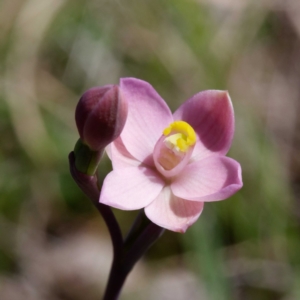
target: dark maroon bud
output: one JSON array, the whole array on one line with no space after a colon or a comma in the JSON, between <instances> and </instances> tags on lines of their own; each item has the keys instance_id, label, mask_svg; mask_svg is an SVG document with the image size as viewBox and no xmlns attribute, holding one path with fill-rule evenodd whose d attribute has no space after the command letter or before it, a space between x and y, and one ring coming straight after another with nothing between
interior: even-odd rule
<instances>
[{"instance_id":1,"label":"dark maroon bud","mask_svg":"<svg viewBox=\"0 0 300 300\"><path fill-rule=\"evenodd\" d=\"M126 122L128 109L127 103L122 95L121 91L117 85L108 85L101 87L95 87L88 90L82 95L76 108L75 117L77 126L82 142L88 146L91 150L96 151L103 150L106 146L117 138L121 133Z\"/></svg>"}]
</instances>

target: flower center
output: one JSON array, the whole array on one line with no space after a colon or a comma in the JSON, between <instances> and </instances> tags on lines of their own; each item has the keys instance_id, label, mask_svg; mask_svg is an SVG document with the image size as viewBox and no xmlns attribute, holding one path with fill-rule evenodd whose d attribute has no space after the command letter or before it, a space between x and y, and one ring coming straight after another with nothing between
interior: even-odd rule
<instances>
[{"instance_id":1,"label":"flower center","mask_svg":"<svg viewBox=\"0 0 300 300\"><path fill-rule=\"evenodd\" d=\"M187 123L183 121L176 121L171 123L168 127L164 129L163 134L167 138L164 138L160 148L160 153L158 159L159 164L166 170L170 170L174 168L182 162L187 155L187 152L190 155L194 145L196 142L196 135L194 129Z\"/></svg>"},{"instance_id":2,"label":"flower center","mask_svg":"<svg viewBox=\"0 0 300 300\"><path fill-rule=\"evenodd\" d=\"M196 135L194 129L187 123L183 121L176 121L172 123L168 126L168 127L164 129L163 134L166 136L171 135L170 136L164 140L167 146L168 145L173 149L174 147L177 151L186 152L189 148L189 147L194 145L196 141ZM174 132L174 134L170 135L169 134Z\"/></svg>"}]
</instances>

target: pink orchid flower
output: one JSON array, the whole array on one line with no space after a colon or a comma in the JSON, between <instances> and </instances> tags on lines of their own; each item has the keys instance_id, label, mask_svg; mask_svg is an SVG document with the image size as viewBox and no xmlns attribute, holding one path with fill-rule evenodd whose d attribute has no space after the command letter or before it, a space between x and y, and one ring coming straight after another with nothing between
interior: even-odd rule
<instances>
[{"instance_id":1,"label":"pink orchid flower","mask_svg":"<svg viewBox=\"0 0 300 300\"><path fill-rule=\"evenodd\" d=\"M109 156L112 161L113 171L108 174L104 181L100 197L100 202L110 206L124 210L134 210L144 208L146 216L154 223L171 231L184 232L196 221L202 212L205 202L223 200L231 196L242 187L241 168L239 163L232 159L225 156L231 146L234 130L234 116L232 104L229 95L226 91L210 90L201 92L195 95L180 106L173 115L165 102L149 83L135 78L123 78L120 82L120 89L123 96L128 100L128 117L124 128L119 138L112 143L108 150Z\"/></svg>"}]
</instances>

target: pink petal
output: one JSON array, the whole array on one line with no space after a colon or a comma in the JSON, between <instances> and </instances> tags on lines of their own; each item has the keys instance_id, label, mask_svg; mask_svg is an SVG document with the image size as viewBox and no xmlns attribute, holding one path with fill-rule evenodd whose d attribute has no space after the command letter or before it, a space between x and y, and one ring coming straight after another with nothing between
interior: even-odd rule
<instances>
[{"instance_id":1,"label":"pink petal","mask_svg":"<svg viewBox=\"0 0 300 300\"><path fill-rule=\"evenodd\" d=\"M126 168L118 169L109 173L104 180L100 197L100 202L110 206L124 210L133 210L142 208L150 204L157 196L161 191L164 185L164 181L160 178L156 172L144 167L130 167Z\"/></svg>"},{"instance_id":2,"label":"pink petal","mask_svg":"<svg viewBox=\"0 0 300 300\"><path fill-rule=\"evenodd\" d=\"M129 153L124 144L121 138L119 136L114 142L110 144L109 150L109 154L108 154L112 162L113 168L114 170L118 168L124 168L141 165L141 162L137 160Z\"/></svg>"},{"instance_id":3,"label":"pink petal","mask_svg":"<svg viewBox=\"0 0 300 300\"><path fill-rule=\"evenodd\" d=\"M169 108L165 102L150 84L144 81L133 78L123 78L120 82L120 87L124 96L128 103L128 115L126 123L121 136L124 144L128 151L138 160L153 165L152 154L155 145L164 130L173 120L173 118Z\"/></svg>"},{"instance_id":4,"label":"pink petal","mask_svg":"<svg viewBox=\"0 0 300 300\"><path fill-rule=\"evenodd\" d=\"M223 200L229 197L239 190L243 186L241 175L241 168L239 163L232 159L224 156L212 156L200 161L193 162L187 166L171 185L171 189L176 196L185 199L197 201L212 201Z\"/></svg>"},{"instance_id":5,"label":"pink petal","mask_svg":"<svg viewBox=\"0 0 300 300\"><path fill-rule=\"evenodd\" d=\"M197 134L199 139L196 144L193 154L194 161L207 156L211 153L226 154L230 148L234 132L234 114L232 104L228 92L215 90L206 90L195 95L180 106L174 114L174 120L183 120L189 123L193 127Z\"/></svg>"},{"instance_id":6,"label":"pink petal","mask_svg":"<svg viewBox=\"0 0 300 300\"><path fill-rule=\"evenodd\" d=\"M204 206L204 202L199 202L184 200L180 198L175 196L172 192L169 186L166 186L154 201L150 205L145 208L145 213L150 220L154 223L166 229L178 232L185 232L199 217L202 212Z\"/></svg>"}]
</instances>

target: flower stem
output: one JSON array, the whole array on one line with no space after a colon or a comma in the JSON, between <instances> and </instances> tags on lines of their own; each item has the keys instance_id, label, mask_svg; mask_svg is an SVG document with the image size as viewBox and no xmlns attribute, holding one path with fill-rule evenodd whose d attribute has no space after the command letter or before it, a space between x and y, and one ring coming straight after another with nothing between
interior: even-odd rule
<instances>
[{"instance_id":1,"label":"flower stem","mask_svg":"<svg viewBox=\"0 0 300 300\"><path fill-rule=\"evenodd\" d=\"M90 176L83 173L77 170L75 164L75 156L73 151L69 155L70 172L73 178L82 191L87 195L102 216L109 230L112 241L113 246L114 256L120 256L122 253L123 243L123 239L120 227L110 207L103 204L99 202L99 196L100 192L98 186L98 181L96 175Z\"/></svg>"},{"instance_id":2,"label":"flower stem","mask_svg":"<svg viewBox=\"0 0 300 300\"><path fill-rule=\"evenodd\" d=\"M87 195L102 216L108 228L112 240L114 257L108 281L103 300L117 300L124 284L127 276L130 272L136 263L155 241L161 236L164 231L164 229L151 222L145 215L143 211L138 215L124 242L119 225L110 207L99 202L99 198L100 190L98 186L98 180L96 175L88 175L77 170L75 162L75 156L73 151L69 155L70 172L73 178L82 191Z\"/></svg>"},{"instance_id":3,"label":"flower stem","mask_svg":"<svg viewBox=\"0 0 300 300\"><path fill-rule=\"evenodd\" d=\"M145 215L143 210L137 217L131 229L125 242L124 243L122 256L114 256L114 259L111 270L107 286L103 300L114 300L118 299L120 292L125 281L127 276L137 262L142 256L157 239L161 236L164 231L164 229L151 222Z\"/></svg>"},{"instance_id":4,"label":"flower stem","mask_svg":"<svg viewBox=\"0 0 300 300\"><path fill-rule=\"evenodd\" d=\"M117 257L114 257L114 260L111 269L108 281L104 295L103 300L114 300L118 299L119 296L124 283L130 271L123 268L122 264Z\"/></svg>"},{"instance_id":5,"label":"flower stem","mask_svg":"<svg viewBox=\"0 0 300 300\"><path fill-rule=\"evenodd\" d=\"M134 265L143 255L158 238L163 234L164 230L163 228L153 223L149 220L148 224L142 232L137 237L135 241L130 248L126 252L124 256L124 263L127 267L131 269Z\"/></svg>"}]
</instances>

